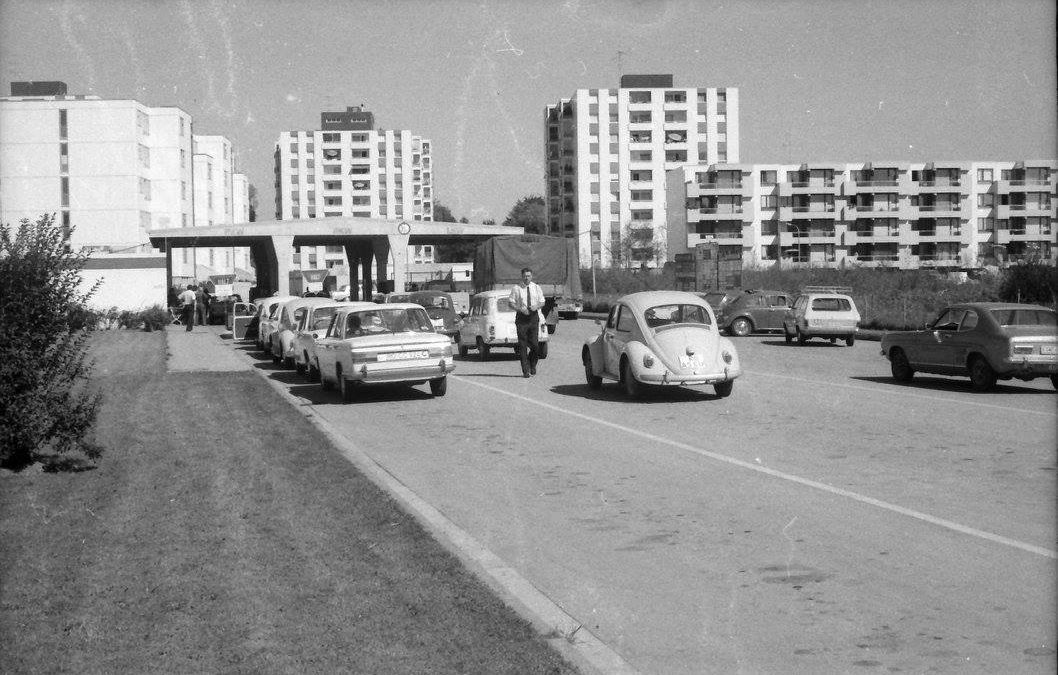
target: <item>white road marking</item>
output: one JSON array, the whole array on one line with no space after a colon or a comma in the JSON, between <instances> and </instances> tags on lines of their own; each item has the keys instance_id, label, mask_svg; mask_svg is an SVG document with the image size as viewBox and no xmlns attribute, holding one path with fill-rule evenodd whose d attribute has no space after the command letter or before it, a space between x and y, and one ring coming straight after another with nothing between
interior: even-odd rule
<instances>
[{"instance_id":1,"label":"white road marking","mask_svg":"<svg viewBox=\"0 0 1058 675\"><path fill-rule=\"evenodd\" d=\"M1053 559L1058 558L1058 552L964 525L850 491L727 456L599 418L584 414L459 376L449 375L454 378L466 383L556 412L604 426L657 443L674 447L704 456L715 460L791 482L813 488L906 516L957 532Z\"/></svg>"},{"instance_id":2,"label":"white road marking","mask_svg":"<svg viewBox=\"0 0 1058 675\"><path fill-rule=\"evenodd\" d=\"M1009 412L1022 413L1052 417L1058 414L1058 409L1052 412L1028 410L970 400L945 398L947 397L931 396L907 391L907 387L901 387L897 392L893 390L836 382L817 380L795 376L744 370L743 373L758 376L786 379L827 387L839 387L874 393L881 393L885 394L898 393L901 397L916 398L933 401L939 401L990 408Z\"/></svg>"}]
</instances>

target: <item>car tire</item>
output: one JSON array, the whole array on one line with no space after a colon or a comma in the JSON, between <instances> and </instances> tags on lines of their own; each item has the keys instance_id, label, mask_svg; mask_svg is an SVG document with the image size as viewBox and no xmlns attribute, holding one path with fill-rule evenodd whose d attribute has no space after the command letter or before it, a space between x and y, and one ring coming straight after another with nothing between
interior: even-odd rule
<instances>
[{"instance_id":1,"label":"car tire","mask_svg":"<svg viewBox=\"0 0 1058 675\"><path fill-rule=\"evenodd\" d=\"M311 382L315 382L320 381L321 377L318 362L318 360L313 363L308 364L306 373L307 379Z\"/></svg>"},{"instance_id":2,"label":"car tire","mask_svg":"<svg viewBox=\"0 0 1058 675\"><path fill-rule=\"evenodd\" d=\"M342 401L348 403L352 401L354 396L355 385L346 379L343 374L339 366L336 370L336 376Z\"/></svg>"},{"instance_id":3,"label":"car tire","mask_svg":"<svg viewBox=\"0 0 1058 675\"><path fill-rule=\"evenodd\" d=\"M978 392L984 392L988 391L994 387L997 380L997 376L995 372L983 357L977 356L970 362L969 369L970 379L972 388Z\"/></svg>"},{"instance_id":4,"label":"car tire","mask_svg":"<svg viewBox=\"0 0 1058 675\"><path fill-rule=\"evenodd\" d=\"M796 328L796 338L799 345L804 345L808 339L806 335L801 332L800 328Z\"/></svg>"},{"instance_id":5,"label":"car tire","mask_svg":"<svg viewBox=\"0 0 1058 675\"><path fill-rule=\"evenodd\" d=\"M622 363L622 382L626 395L632 399L638 399L642 396L643 390L643 385L635 378L629 362L626 358Z\"/></svg>"},{"instance_id":6,"label":"car tire","mask_svg":"<svg viewBox=\"0 0 1058 675\"><path fill-rule=\"evenodd\" d=\"M786 331L785 326L784 329L784 339L787 344L791 344L793 341L794 336L787 332Z\"/></svg>"},{"instance_id":7,"label":"car tire","mask_svg":"<svg viewBox=\"0 0 1058 675\"><path fill-rule=\"evenodd\" d=\"M295 368L297 364L293 357L287 357L283 359L283 364L288 368Z\"/></svg>"},{"instance_id":8,"label":"car tire","mask_svg":"<svg viewBox=\"0 0 1058 675\"><path fill-rule=\"evenodd\" d=\"M595 375L593 369L590 353L586 349L582 357L584 368L586 381L589 389L596 390L601 388L602 384L602 377Z\"/></svg>"},{"instance_id":9,"label":"car tire","mask_svg":"<svg viewBox=\"0 0 1058 675\"><path fill-rule=\"evenodd\" d=\"M1052 375L1051 374L1050 379L1052 383L1052 387L1057 390L1058 390L1058 375Z\"/></svg>"},{"instance_id":10,"label":"car tire","mask_svg":"<svg viewBox=\"0 0 1058 675\"><path fill-rule=\"evenodd\" d=\"M546 359L548 355L549 347L549 342L538 342L537 358L541 360Z\"/></svg>"},{"instance_id":11,"label":"car tire","mask_svg":"<svg viewBox=\"0 0 1058 675\"><path fill-rule=\"evenodd\" d=\"M304 377L306 373L307 368L306 363L307 365L307 358L305 363L298 361L294 361L294 368L298 374Z\"/></svg>"},{"instance_id":12,"label":"car tire","mask_svg":"<svg viewBox=\"0 0 1058 675\"><path fill-rule=\"evenodd\" d=\"M753 330L753 324L748 318L742 317L738 317L731 322L729 329L732 335L739 337L744 337L749 335Z\"/></svg>"},{"instance_id":13,"label":"car tire","mask_svg":"<svg viewBox=\"0 0 1058 675\"><path fill-rule=\"evenodd\" d=\"M899 349L892 349L889 355L891 366L891 372L894 379L900 382L909 382L913 379L914 372L903 350Z\"/></svg>"},{"instance_id":14,"label":"car tire","mask_svg":"<svg viewBox=\"0 0 1058 675\"><path fill-rule=\"evenodd\" d=\"M855 336L849 335L845 340L845 342L848 347L852 347L855 343Z\"/></svg>"},{"instance_id":15,"label":"car tire","mask_svg":"<svg viewBox=\"0 0 1058 675\"><path fill-rule=\"evenodd\" d=\"M321 388L324 390L331 390L335 385L335 383L328 380L322 375L322 371L318 370L318 361L317 363L317 371L319 375L320 379Z\"/></svg>"},{"instance_id":16,"label":"car tire","mask_svg":"<svg viewBox=\"0 0 1058 675\"><path fill-rule=\"evenodd\" d=\"M476 342L480 360L485 361L489 359L490 350L489 346L485 344L482 338L478 335Z\"/></svg>"},{"instance_id":17,"label":"car tire","mask_svg":"<svg viewBox=\"0 0 1058 675\"><path fill-rule=\"evenodd\" d=\"M830 337L829 339L829 343L833 345L834 344L836 344L837 340L837 338L835 337Z\"/></svg>"},{"instance_id":18,"label":"car tire","mask_svg":"<svg viewBox=\"0 0 1058 675\"><path fill-rule=\"evenodd\" d=\"M442 397L446 394L447 388L447 376L433 379L429 381L429 385L431 393L434 397Z\"/></svg>"},{"instance_id":19,"label":"car tire","mask_svg":"<svg viewBox=\"0 0 1058 675\"><path fill-rule=\"evenodd\" d=\"M459 356L465 358L468 354L468 347L460 342L457 346Z\"/></svg>"},{"instance_id":20,"label":"car tire","mask_svg":"<svg viewBox=\"0 0 1058 675\"><path fill-rule=\"evenodd\" d=\"M273 364L280 364L280 363L282 359L274 354L271 355L271 360Z\"/></svg>"},{"instance_id":21,"label":"car tire","mask_svg":"<svg viewBox=\"0 0 1058 675\"><path fill-rule=\"evenodd\" d=\"M733 390L733 380L729 380L722 382L714 383L714 390L717 396L723 398L730 396Z\"/></svg>"}]
</instances>

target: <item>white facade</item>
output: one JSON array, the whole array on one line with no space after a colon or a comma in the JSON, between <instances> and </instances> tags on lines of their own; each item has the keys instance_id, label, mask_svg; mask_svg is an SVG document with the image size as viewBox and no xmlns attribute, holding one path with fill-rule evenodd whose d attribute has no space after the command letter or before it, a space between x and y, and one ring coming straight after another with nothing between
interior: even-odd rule
<instances>
[{"instance_id":1,"label":"white facade","mask_svg":"<svg viewBox=\"0 0 1058 675\"><path fill-rule=\"evenodd\" d=\"M417 221L433 221L433 209L431 142L406 130L342 129L282 132L275 148L276 218L284 220L340 216ZM305 269L331 268L348 264L342 247L301 247L300 254L295 254L295 266Z\"/></svg>"},{"instance_id":2,"label":"white facade","mask_svg":"<svg viewBox=\"0 0 1058 675\"><path fill-rule=\"evenodd\" d=\"M231 142L223 136L195 134L193 138L194 158L194 227L203 227L248 222L249 195L246 177L235 172L234 154ZM245 270L250 270L249 250L245 247L235 248L208 248L184 249L174 255L174 262L179 259L184 270L196 269L193 264L209 266L217 274L234 273L236 266Z\"/></svg>"},{"instance_id":3,"label":"white facade","mask_svg":"<svg viewBox=\"0 0 1058 675\"><path fill-rule=\"evenodd\" d=\"M697 88L675 87L669 75L623 76L620 89L579 89L574 96L545 109L545 130L547 234L577 238L581 266L589 267L595 258L601 266L643 264L654 266L664 260L666 233L665 171L687 164L739 161L739 101L737 88Z\"/></svg>"},{"instance_id":4,"label":"white facade","mask_svg":"<svg viewBox=\"0 0 1058 675\"><path fill-rule=\"evenodd\" d=\"M45 213L55 213L57 221L73 229L71 243L74 248L86 247L96 252L151 251L146 231L190 224L192 212L191 116L176 107L149 107L132 100L107 100L84 96L14 96L0 98L0 219L13 224L24 218L35 220Z\"/></svg>"},{"instance_id":5,"label":"white facade","mask_svg":"<svg viewBox=\"0 0 1058 675\"><path fill-rule=\"evenodd\" d=\"M1027 160L1002 162L944 161L917 163L902 162L773 164L705 164L671 169L667 175L667 261L705 241L717 241L722 258L740 258L746 267L805 266L839 267L849 265L911 269L927 267L955 270L1007 263L1032 256L1053 261L1058 256L1055 186L1058 182L1058 160Z\"/></svg>"}]
</instances>

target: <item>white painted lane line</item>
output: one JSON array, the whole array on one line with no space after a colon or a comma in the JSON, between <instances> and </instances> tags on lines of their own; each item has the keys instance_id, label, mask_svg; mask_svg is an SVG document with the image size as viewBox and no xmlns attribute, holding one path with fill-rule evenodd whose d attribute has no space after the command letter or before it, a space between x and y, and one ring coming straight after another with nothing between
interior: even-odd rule
<instances>
[{"instance_id":1,"label":"white painted lane line","mask_svg":"<svg viewBox=\"0 0 1058 675\"><path fill-rule=\"evenodd\" d=\"M667 445L701 455L715 460L791 482L813 488L903 515L957 532L1053 559L1058 557L1058 552L967 526L843 489L716 453L681 442L672 440L623 425L560 407L459 376L449 375L455 379L490 391L592 423L604 426L660 444Z\"/></svg>"},{"instance_id":2,"label":"white painted lane line","mask_svg":"<svg viewBox=\"0 0 1058 675\"><path fill-rule=\"evenodd\" d=\"M744 374L793 380L825 387L838 387L878 394L898 394L903 398L917 398L935 402L938 401L990 408L1015 413L1022 413L1052 417L1058 416L1058 409L1050 412L1028 410L970 400L957 399L913 393L905 388L897 390L887 389L820 380L815 380L796 376L743 370Z\"/></svg>"}]
</instances>

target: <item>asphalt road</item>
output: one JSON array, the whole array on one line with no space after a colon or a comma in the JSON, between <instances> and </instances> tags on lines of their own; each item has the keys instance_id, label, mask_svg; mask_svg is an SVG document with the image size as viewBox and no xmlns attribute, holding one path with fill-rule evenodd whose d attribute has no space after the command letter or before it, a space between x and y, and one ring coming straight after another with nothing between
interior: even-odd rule
<instances>
[{"instance_id":1,"label":"asphalt road","mask_svg":"<svg viewBox=\"0 0 1058 675\"><path fill-rule=\"evenodd\" d=\"M537 377L523 380L514 353L497 349L489 362L459 359L445 398L433 399L424 386L370 390L352 404L284 372L275 375L389 472L503 559L635 667L646 673L920 672L1055 672L1056 395L1049 381L1002 383L992 394L973 394L966 379L918 376L910 386L893 383L877 343L785 345L780 335L735 339L745 371L728 399L715 398L711 388L655 390L644 401L629 402L614 383L593 392L585 387L579 354L584 338L598 329L591 320L563 321Z\"/></svg>"}]
</instances>

